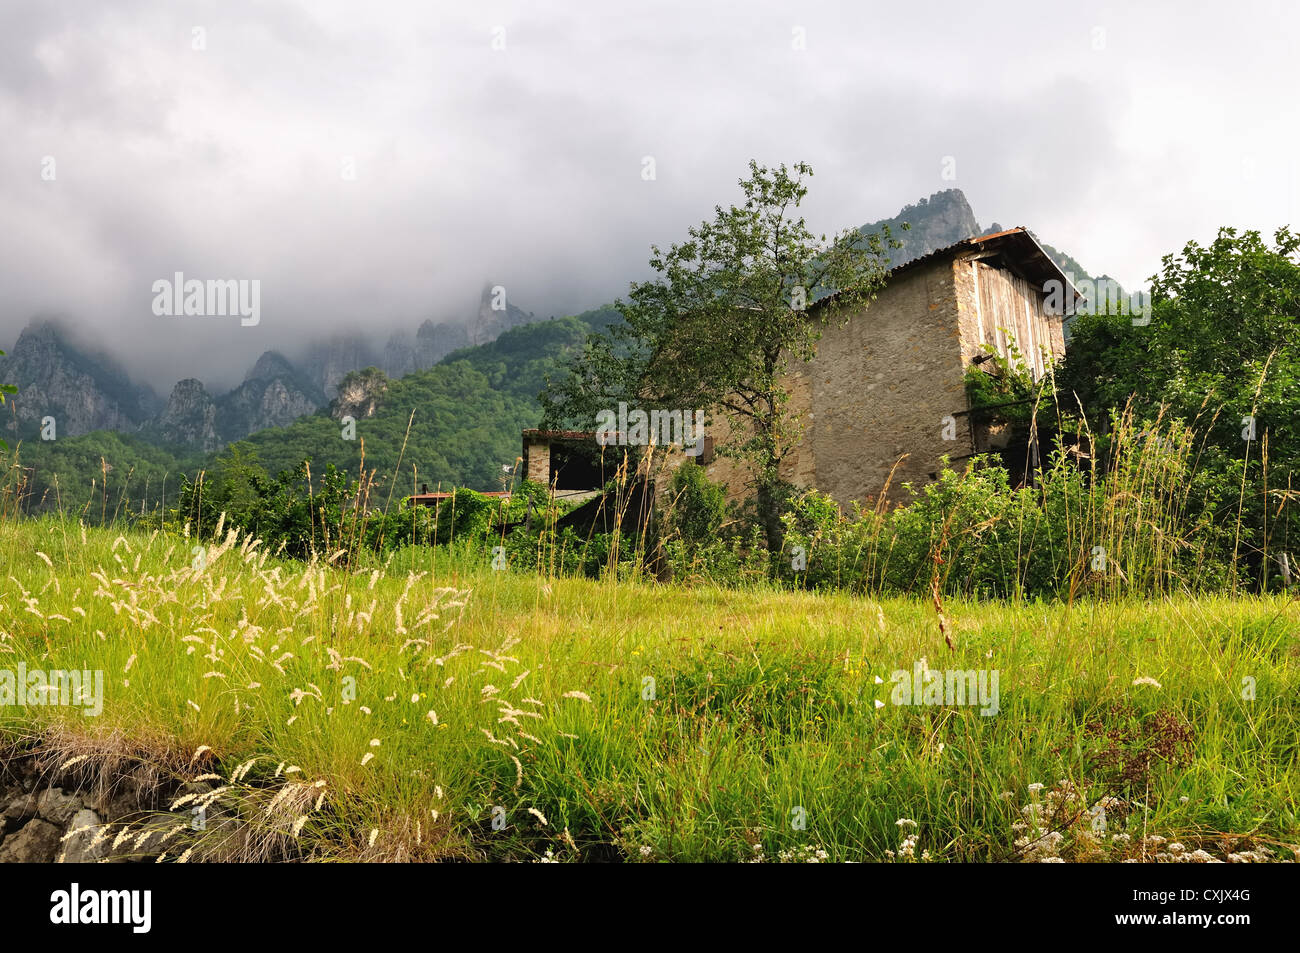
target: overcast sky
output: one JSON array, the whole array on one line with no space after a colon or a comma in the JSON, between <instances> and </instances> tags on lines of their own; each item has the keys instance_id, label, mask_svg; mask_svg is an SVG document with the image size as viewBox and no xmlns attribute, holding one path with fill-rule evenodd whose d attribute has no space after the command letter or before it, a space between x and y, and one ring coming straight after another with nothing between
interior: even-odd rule
<instances>
[{"instance_id":1,"label":"overcast sky","mask_svg":"<svg viewBox=\"0 0 1300 953\"><path fill-rule=\"evenodd\" d=\"M717 204L735 202L746 163L810 162L816 173L805 209L812 227L829 232L895 214L905 204L954 185L964 190L981 224L1025 225L1090 269L1137 288L1187 239L1209 240L1221 224L1266 229L1297 222L1297 5L1292 2L1042 4L713 1L672 3L290 0L5 0L0 5L0 347L9 346L34 313L60 314L87 328L135 373L166 392L180 376L230 385L262 351L333 331L374 333L472 314L484 283L504 285L512 303L544 315L576 312L613 298L646 273L648 245L679 240ZM237 317L155 317L151 284L180 270L188 277L260 279L261 324L242 328ZM655 158L655 180L642 178L644 156ZM956 180L942 178L946 156L955 159Z\"/></svg>"}]
</instances>

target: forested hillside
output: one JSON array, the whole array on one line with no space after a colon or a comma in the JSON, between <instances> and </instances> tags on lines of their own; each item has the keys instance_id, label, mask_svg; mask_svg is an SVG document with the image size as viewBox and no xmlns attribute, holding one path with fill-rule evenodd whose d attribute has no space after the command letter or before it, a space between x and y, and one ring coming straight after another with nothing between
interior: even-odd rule
<instances>
[{"instance_id":1,"label":"forested hillside","mask_svg":"<svg viewBox=\"0 0 1300 953\"><path fill-rule=\"evenodd\" d=\"M246 438L263 470L272 475L310 461L313 473L322 473L328 464L355 475L359 472L364 447L365 467L385 489L401 466L396 494L409 493L416 481L433 487L454 485L486 490L499 489L504 466L512 466L519 453L521 430L536 425L540 412L536 397L550 373L581 345L588 331L618 319L617 312L605 307L579 315L529 324L504 332L496 341L452 353L435 366L388 382L370 417L356 419L354 439L345 439L345 425L325 410L302 418L286 427L263 430ZM24 440L15 450L16 468L9 473L9 486L25 479L24 500L29 509L88 509L90 513L150 510L168 499L182 477L214 466L226 448L207 454L185 454L157 447L137 437L109 431L98 431L75 437L60 437L54 441Z\"/></svg>"}]
</instances>

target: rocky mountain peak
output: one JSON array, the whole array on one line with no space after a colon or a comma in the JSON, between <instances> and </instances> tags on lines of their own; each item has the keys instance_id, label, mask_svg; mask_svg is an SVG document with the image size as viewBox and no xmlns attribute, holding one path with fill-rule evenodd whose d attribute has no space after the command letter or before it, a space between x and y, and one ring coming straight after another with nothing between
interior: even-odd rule
<instances>
[{"instance_id":1,"label":"rocky mountain peak","mask_svg":"<svg viewBox=\"0 0 1300 953\"><path fill-rule=\"evenodd\" d=\"M469 346L471 338L464 324L450 323L436 323L426 319L416 331L414 338L404 330L395 331L385 346L382 368L391 378L398 378L414 372L428 369L451 352Z\"/></svg>"},{"instance_id":2,"label":"rocky mountain peak","mask_svg":"<svg viewBox=\"0 0 1300 953\"><path fill-rule=\"evenodd\" d=\"M892 238L902 242L902 247L889 252L888 261L895 267L956 242L979 235L982 231L964 194L960 189L954 188L940 191L904 207L895 217L863 226L860 230L865 234L877 231L884 225L890 227ZM902 227L905 222L910 226L906 231Z\"/></svg>"},{"instance_id":3,"label":"rocky mountain peak","mask_svg":"<svg viewBox=\"0 0 1300 953\"><path fill-rule=\"evenodd\" d=\"M217 449L219 442L216 430L216 405L201 381L192 378L179 381L173 388L163 412L153 428L158 438L165 442L208 451Z\"/></svg>"},{"instance_id":4,"label":"rocky mountain peak","mask_svg":"<svg viewBox=\"0 0 1300 953\"><path fill-rule=\"evenodd\" d=\"M60 322L48 319L36 319L23 330L6 357L0 357L0 382L18 388L12 399L18 426L13 428L12 418L4 423L22 434L38 425L42 417L54 416L60 436L74 436L100 429L134 431L157 410L160 402L150 387L134 385L115 360L94 347L77 342Z\"/></svg>"},{"instance_id":5,"label":"rocky mountain peak","mask_svg":"<svg viewBox=\"0 0 1300 953\"><path fill-rule=\"evenodd\" d=\"M339 397L331 404L331 416L339 420L346 416L350 416L357 420L373 417L388 389L389 380L383 371L375 367L369 367L362 370L354 371L346 375L339 385Z\"/></svg>"},{"instance_id":6,"label":"rocky mountain peak","mask_svg":"<svg viewBox=\"0 0 1300 953\"><path fill-rule=\"evenodd\" d=\"M244 377L245 382L256 380L268 380L278 377L285 377L292 378L296 376L296 372L293 366L285 356L277 351L266 351L258 359Z\"/></svg>"},{"instance_id":7,"label":"rocky mountain peak","mask_svg":"<svg viewBox=\"0 0 1300 953\"><path fill-rule=\"evenodd\" d=\"M377 364L379 356L370 340L360 334L338 334L326 339L320 339L309 345L299 364L307 381L325 396L337 393L337 386L349 372Z\"/></svg>"},{"instance_id":8,"label":"rocky mountain peak","mask_svg":"<svg viewBox=\"0 0 1300 953\"><path fill-rule=\"evenodd\" d=\"M475 345L487 343L495 339L507 330L538 320L533 313L524 311L509 301L508 289L500 285L485 284L482 292L476 317L469 330L470 344Z\"/></svg>"}]
</instances>

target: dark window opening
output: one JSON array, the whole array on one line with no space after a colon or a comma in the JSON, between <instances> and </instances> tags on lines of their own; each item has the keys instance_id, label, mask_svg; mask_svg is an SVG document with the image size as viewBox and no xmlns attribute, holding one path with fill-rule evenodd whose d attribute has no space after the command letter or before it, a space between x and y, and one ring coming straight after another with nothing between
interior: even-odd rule
<instances>
[{"instance_id":1,"label":"dark window opening","mask_svg":"<svg viewBox=\"0 0 1300 953\"><path fill-rule=\"evenodd\" d=\"M551 472L551 482L558 491L577 491L594 489L603 486L604 482L599 458L575 448L563 448L552 444L550 450Z\"/></svg>"}]
</instances>

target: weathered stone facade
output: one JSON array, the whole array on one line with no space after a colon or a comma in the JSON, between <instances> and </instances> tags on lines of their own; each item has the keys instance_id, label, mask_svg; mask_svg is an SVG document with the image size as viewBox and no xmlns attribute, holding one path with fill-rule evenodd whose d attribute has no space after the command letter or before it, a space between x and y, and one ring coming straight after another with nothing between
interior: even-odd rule
<instances>
[{"instance_id":1,"label":"weathered stone facade","mask_svg":"<svg viewBox=\"0 0 1300 953\"><path fill-rule=\"evenodd\" d=\"M802 424L802 440L784 459L782 477L798 486L818 488L847 508L852 502L873 503L885 492L892 501L904 498L903 483L924 484L934 478L945 455L954 460L988 449L986 435L972 429L964 378L977 357L991 353L1010 358L1009 331L1036 377L1064 354L1063 319L1046 308L1046 282L1069 282L1025 230L1017 229L941 249L896 270L876 299L854 310L840 309L832 299L821 308L826 325L814 360L791 369L789 410ZM751 474L733 459L721 458L708 465L709 477L726 483L732 496L743 496ZM730 433L727 421L715 421L710 430L722 441Z\"/></svg>"}]
</instances>

